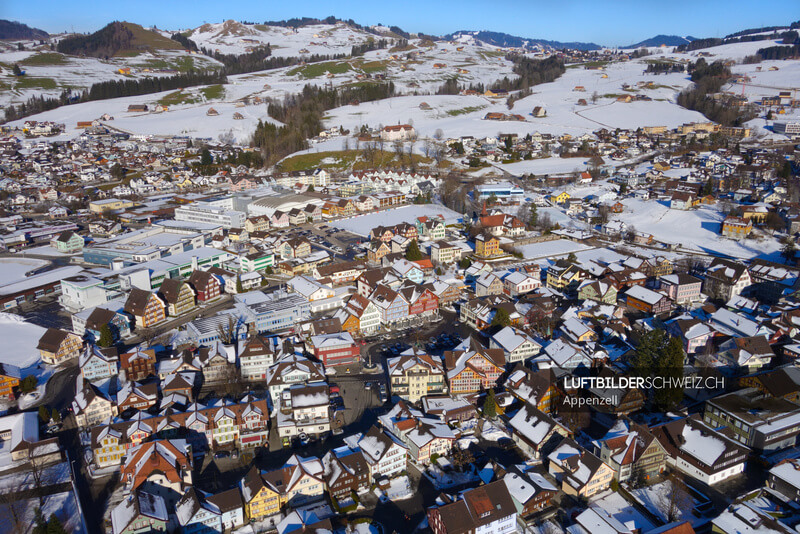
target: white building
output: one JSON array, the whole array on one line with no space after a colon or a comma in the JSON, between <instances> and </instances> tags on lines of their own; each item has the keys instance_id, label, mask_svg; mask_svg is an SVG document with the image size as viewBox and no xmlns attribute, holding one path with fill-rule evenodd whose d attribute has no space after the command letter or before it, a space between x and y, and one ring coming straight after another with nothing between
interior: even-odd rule
<instances>
[{"instance_id":1,"label":"white building","mask_svg":"<svg viewBox=\"0 0 800 534\"><path fill-rule=\"evenodd\" d=\"M244 212L235 210L230 210L220 207L196 203L175 208L175 221L184 221L218 224L227 229L234 228L242 228L248 215Z\"/></svg>"}]
</instances>

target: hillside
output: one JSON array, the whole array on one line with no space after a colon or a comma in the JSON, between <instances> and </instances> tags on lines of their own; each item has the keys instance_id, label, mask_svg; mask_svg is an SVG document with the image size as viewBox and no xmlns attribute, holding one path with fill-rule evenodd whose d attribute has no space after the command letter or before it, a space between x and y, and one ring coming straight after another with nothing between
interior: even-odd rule
<instances>
[{"instance_id":1,"label":"hillside","mask_svg":"<svg viewBox=\"0 0 800 534\"><path fill-rule=\"evenodd\" d=\"M500 47L531 48L536 46L557 49L562 49L566 48L578 50L598 50L603 47L595 43L579 42L564 42L540 39L526 38L512 35L500 32L484 31L460 31L444 36L445 40L457 40L464 36L471 36L475 39L490 45Z\"/></svg>"},{"instance_id":2,"label":"hillside","mask_svg":"<svg viewBox=\"0 0 800 534\"><path fill-rule=\"evenodd\" d=\"M377 39L380 37L345 22L323 23L316 24L310 19L308 23L292 27L264 24L251 24L230 20L220 23L208 23L181 33L196 43L198 47L223 54L245 54L260 46L271 45L271 55L277 57L294 57L310 55L349 55L354 45L362 45L368 41Z\"/></svg>"},{"instance_id":3,"label":"hillside","mask_svg":"<svg viewBox=\"0 0 800 534\"><path fill-rule=\"evenodd\" d=\"M625 48L658 47L663 45L668 46L679 46L691 42L696 39L690 36L684 37L673 35L666 35L660 34L653 37L628 46L622 47L620 48Z\"/></svg>"},{"instance_id":4,"label":"hillside","mask_svg":"<svg viewBox=\"0 0 800 534\"><path fill-rule=\"evenodd\" d=\"M154 31L147 30L136 24L116 21L109 24L100 30L90 35L75 35L61 40L57 46L57 51L64 54L105 58L121 55L132 56L146 51L159 50L174 50L183 49L180 44Z\"/></svg>"},{"instance_id":5,"label":"hillside","mask_svg":"<svg viewBox=\"0 0 800 534\"><path fill-rule=\"evenodd\" d=\"M31 28L25 24L19 22L6 20L0 20L0 40L15 39L21 39L32 40L45 39L49 37L48 33L42 30L35 28Z\"/></svg>"}]
</instances>

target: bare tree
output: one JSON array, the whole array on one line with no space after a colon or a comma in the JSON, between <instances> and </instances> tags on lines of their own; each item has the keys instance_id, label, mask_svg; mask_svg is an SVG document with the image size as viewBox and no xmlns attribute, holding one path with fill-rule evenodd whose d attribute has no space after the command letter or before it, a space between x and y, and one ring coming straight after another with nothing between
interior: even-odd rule
<instances>
[{"instance_id":1,"label":"bare tree","mask_svg":"<svg viewBox=\"0 0 800 534\"><path fill-rule=\"evenodd\" d=\"M0 507L7 509L7 515L9 523L9 532L16 534L23 534L27 532L31 522L25 520L25 501L20 499L12 492L0 493Z\"/></svg>"},{"instance_id":2,"label":"bare tree","mask_svg":"<svg viewBox=\"0 0 800 534\"><path fill-rule=\"evenodd\" d=\"M660 508L666 517L668 523L674 522L680 518L682 510L688 506L691 510L691 503L687 503L687 494L685 485L680 477L677 473L672 473L669 478L669 486L667 492L663 494Z\"/></svg>"}]
</instances>

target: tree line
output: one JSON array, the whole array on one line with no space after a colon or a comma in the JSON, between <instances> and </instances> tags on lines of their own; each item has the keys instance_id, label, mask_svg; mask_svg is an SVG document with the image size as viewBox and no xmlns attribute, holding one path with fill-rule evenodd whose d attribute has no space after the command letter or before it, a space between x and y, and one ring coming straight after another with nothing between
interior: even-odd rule
<instances>
[{"instance_id":1,"label":"tree line","mask_svg":"<svg viewBox=\"0 0 800 534\"><path fill-rule=\"evenodd\" d=\"M300 93L288 96L281 102L270 102L268 113L270 117L284 124L278 125L271 122L259 121L251 141L252 145L259 148L265 165L272 165L289 154L306 148L308 139L316 135L323 129L322 122L325 111L354 102L364 102L389 98L395 94L395 88L392 82L350 87L326 89L307 84Z\"/></svg>"},{"instance_id":2,"label":"tree line","mask_svg":"<svg viewBox=\"0 0 800 534\"><path fill-rule=\"evenodd\" d=\"M715 99L710 96L718 92L731 76L730 70L720 61L716 61L708 65L704 58L700 58L693 64L689 66L690 79L694 82L694 87L688 88L678 94L677 103L682 107L700 112L710 120L726 126L738 126L752 118L748 112L730 104L724 99Z\"/></svg>"}]
</instances>

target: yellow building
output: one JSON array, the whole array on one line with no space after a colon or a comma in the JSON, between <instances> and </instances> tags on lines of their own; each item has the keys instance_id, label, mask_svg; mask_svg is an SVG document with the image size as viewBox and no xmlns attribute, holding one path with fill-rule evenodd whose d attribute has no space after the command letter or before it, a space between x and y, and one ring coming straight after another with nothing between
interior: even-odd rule
<instances>
[{"instance_id":1,"label":"yellow building","mask_svg":"<svg viewBox=\"0 0 800 534\"><path fill-rule=\"evenodd\" d=\"M476 245L475 252L478 257L491 257L501 255L500 242L498 238L491 235L483 234L476 236L475 241Z\"/></svg>"},{"instance_id":2,"label":"yellow building","mask_svg":"<svg viewBox=\"0 0 800 534\"><path fill-rule=\"evenodd\" d=\"M130 208L135 204L131 201L126 199L116 199L112 198L108 199L94 201L89 204L89 209L94 213L100 214L108 212Z\"/></svg>"},{"instance_id":3,"label":"yellow building","mask_svg":"<svg viewBox=\"0 0 800 534\"><path fill-rule=\"evenodd\" d=\"M727 216L723 222L722 227L722 235L734 239L742 239L748 236L752 230L752 220L733 216Z\"/></svg>"},{"instance_id":4,"label":"yellow building","mask_svg":"<svg viewBox=\"0 0 800 534\"><path fill-rule=\"evenodd\" d=\"M256 521L279 513L282 503L281 494L265 482L257 468L254 465L240 482L240 489L244 500L245 516L246 520L252 520Z\"/></svg>"},{"instance_id":5,"label":"yellow building","mask_svg":"<svg viewBox=\"0 0 800 534\"><path fill-rule=\"evenodd\" d=\"M115 465L119 465L125 453L125 449L121 441L121 433L110 426L100 426L92 428L92 440L95 463L100 467L105 467Z\"/></svg>"}]
</instances>

